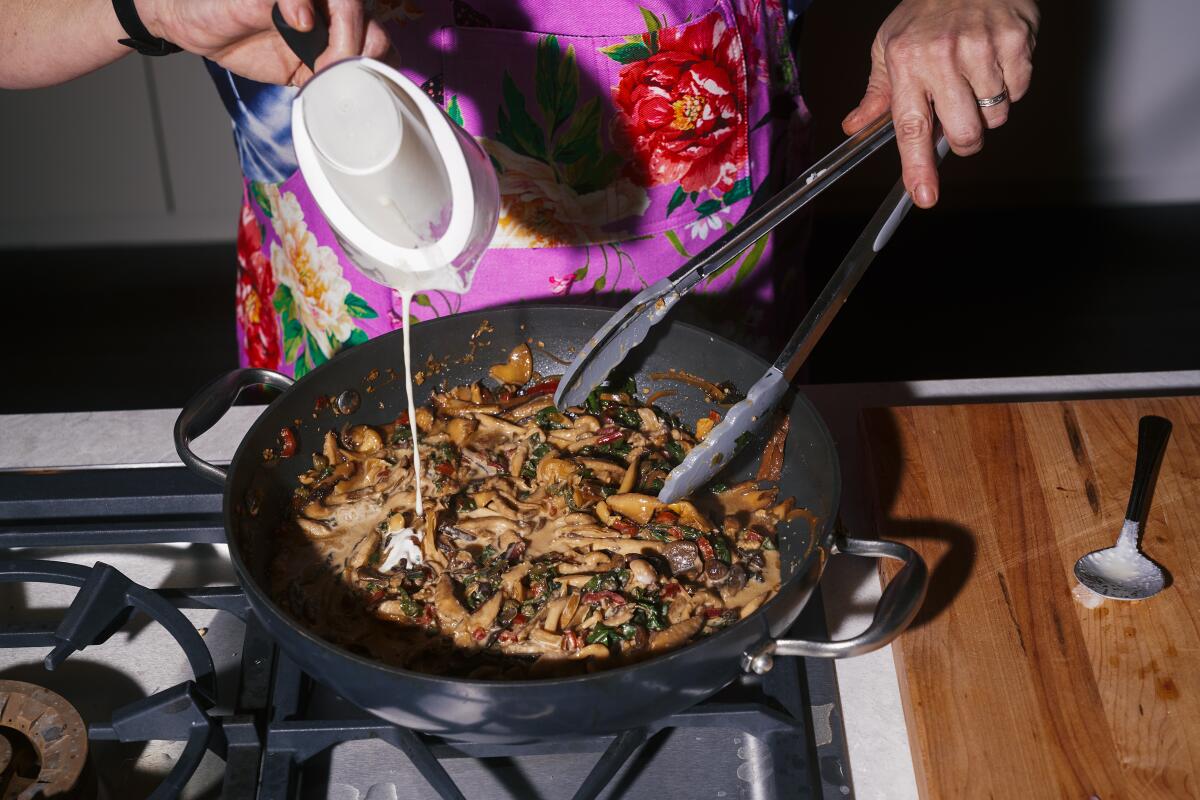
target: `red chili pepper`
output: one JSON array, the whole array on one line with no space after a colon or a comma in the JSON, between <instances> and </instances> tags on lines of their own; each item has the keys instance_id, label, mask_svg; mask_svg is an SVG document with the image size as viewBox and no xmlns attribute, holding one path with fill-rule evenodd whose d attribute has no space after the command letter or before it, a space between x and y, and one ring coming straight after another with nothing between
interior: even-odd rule
<instances>
[{"instance_id":1,"label":"red chili pepper","mask_svg":"<svg viewBox=\"0 0 1200 800\"><path fill-rule=\"evenodd\" d=\"M638 527L631 522L622 518L613 516L610 520L609 526L626 536L634 536L638 531Z\"/></svg>"},{"instance_id":2,"label":"red chili pepper","mask_svg":"<svg viewBox=\"0 0 1200 800\"><path fill-rule=\"evenodd\" d=\"M437 473L449 477L454 475L455 471L455 467L449 462L442 462L435 464L434 468Z\"/></svg>"},{"instance_id":3,"label":"red chili pepper","mask_svg":"<svg viewBox=\"0 0 1200 800\"><path fill-rule=\"evenodd\" d=\"M477 627L472 633L473 638L477 641L483 641L487 636L487 632L481 627Z\"/></svg>"},{"instance_id":4,"label":"red chili pepper","mask_svg":"<svg viewBox=\"0 0 1200 800\"><path fill-rule=\"evenodd\" d=\"M568 651L580 649L583 643L582 637L580 637L574 630L568 630L563 635L563 645Z\"/></svg>"},{"instance_id":5,"label":"red chili pepper","mask_svg":"<svg viewBox=\"0 0 1200 800\"><path fill-rule=\"evenodd\" d=\"M670 509L662 508L655 512L653 519L654 523L673 524L679 520L679 515Z\"/></svg>"},{"instance_id":6,"label":"red chili pepper","mask_svg":"<svg viewBox=\"0 0 1200 800\"><path fill-rule=\"evenodd\" d=\"M535 598L539 597L544 592L545 588L545 584L541 583L536 583L531 587L532 591L532 596Z\"/></svg>"},{"instance_id":7,"label":"red chili pepper","mask_svg":"<svg viewBox=\"0 0 1200 800\"><path fill-rule=\"evenodd\" d=\"M703 616L709 619L720 617L724 613L724 609L713 607L710 607L703 609Z\"/></svg>"},{"instance_id":8,"label":"red chili pepper","mask_svg":"<svg viewBox=\"0 0 1200 800\"><path fill-rule=\"evenodd\" d=\"M520 625L524 624L528 622L528 617L522 613L518 613L513 617L512 622L513 625Z\"/></svg>"},{"instance_id":9,"label":"red chili pepper","mask_svg":"<svg viewBox=\"0 0 1200 800\"><path fill-rule=\"evenodd\" d=\"M668 598L673 597L682 591L682 586L678 583L669 583L663 587L661 594L662 598Z\"/></svg>"},{"instance_id":10,"label":"red chili pepper","mask_svg":"<svg viewBox=\"0 0 1200 800\"><path fill-rule=\"evenodd\" d=\"M744 533L744 538L748 541L754 543L760 543L763 539L762 535L752 530L749 530Z\"/></svg>"},{"instance_id":11,"label":"red chili pepper","mask_svg":"<svg viewBox=\"0 0 1200 800\"><path fill-rule=\"evenodd\" d=\"M410 418L408 412L404 411L397 417L396 422L397 424L406 426L410 424Z\"/></svg>"},{"instance_id":12,"label":"red chili pepper","mask_svg":"<svg viewBox=\"0 0 1200 800\"><path fill-rule=\"evenodd\" d=\"M679 540L684 538L683 531L679 528L673 526L667 529L666 533L669 538L673 540Z\"/></svg>"},{"instance_id":13,"label":"red chili pepper","mask_svg":"<svg viewBox=\"0 0 1200 800\"><path fill-rule=\"evenodd\" d=\"M715 559L715 552L710 542L705 537L701 536L696 539L696 543L705 559Z\"/></svg>"},{"instance_id":14,"label":"red chili pepper","mask_svg":"<svg viewBox=\"0 0 1200 800\"><path fill-rule=\"evenodd\" d=\"M602 590L593 592L584 593L581 599L584 603L592 605L599 605L604 599L608 599L612 604L618 606L626 604L626 600L623 596L616 592L611 590Z\"/></svg>"},{"instance_id":15,"label":"red chili pepper","mask_svg":"<svg viewBox=\"0 0 1200 800\"><path fill-rule=\"evenodd\" d=\"M597 444L605 444L624 438L624 432L619 428L615 426L609 426L599 429L596 436Z\"/></svg>"},{"instance_id":16,"label":"red chili pepper","mask_svg":"<svg viewBox=\"0 0 1200 800\"><path fill-rule=\"evenodd\" d=\"M502 391L497 397L498 402L502 404L510 402L512 398L512 393L507 391Z\"/></svg>"},{"instance_id":17,"label":"red chili pepper","mask_svg":"<svg viewBox=\"0 0 1200 800\"><path fill-rule=\"evenodd\" d=\"M289 427L284 426L280 431L279 436L281 441L280 456L284 458L292 457L296 452L298 448L297 438L293 430Z\"/></svg>"},{"instance_id":18,"label":"red chili pepper","mask_svg":"<svg viewBox=\"0 0 1200 800\"><path fill-rule=\"evenodd\" d=\"M379 589L372 593L368 598L368 605L373 605L383 599L386 595L386 589Z\"/></svg>"},{"instance_id":19,"label":"red chili pepper","mask_svg":"<svg viewBox=\"0 0 1200 800\"><path fill-rule=\"evenodd\" d=\"M500 632L497 638L500 643L507 644L516 640L516 635L510 631L506 630Z\"/></svg>"},{"instance_id":20,"label":"red chili pepper","mask_svg":"<svg viewBox=\"0 0 1200 800\"><path fill-rule=\"evenodd\" d=\"M721 421L721 417L719 413L714 410L710 410L708 414L708 418L715 423L719 423Z\"/></svg>"},{"instance_id":21,"label":"red chili pepper","mask_svg":"<svg viewBox=\"0 0 1200 800\"><path fill-rule=\"evenodd\" d=\"M530 387L524 391L524 396L531 397L552 394L557 390L560 379L554 378L545 380Z\"/></svg>"}]
</instances>

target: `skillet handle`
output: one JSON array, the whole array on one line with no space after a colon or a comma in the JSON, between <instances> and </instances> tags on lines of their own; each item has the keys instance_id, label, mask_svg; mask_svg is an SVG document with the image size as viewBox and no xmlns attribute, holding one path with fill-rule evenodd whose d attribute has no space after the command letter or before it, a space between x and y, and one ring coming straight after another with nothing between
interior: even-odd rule
<instances>
[{"instance_id":1,"label":"skillet handle","mask_svg":"<svg viewBox=\"0 0 1200 800\"><path fill-rule=\"evenodd\" d=\"M907 545L893 541L857 539L840 535L835 538L832 554L843 553L875 558L891 558L904 562L904 566L885 588L876 607L873 621L867 629L854 637L837 641L815 641L800 639L770 640L745 652L741 658L744 671L760 674L768 672L773 666L775 655L834 658L857 656L880 648L890 643L912 622L925 596L929 577L925 562L917 552Z\"/></svg>"},{"instance_id":2,"label":"skillet handle","mask_svg":"<svg viewBox=\"0 0 1200 800\"><path fill-rule=\"evenodd\" d=\"M196 473L218 484L224 484L227 470L203 460L191 450L191 441L211 428L232 406L242 391L250 387L262 385L285 391L294 383L293 379L273 371L262 369L238 369L221 376L202 389L188 401L179 414L174 429L174 437L177 453L186 466Z\"/></svg>"}]
</instances>

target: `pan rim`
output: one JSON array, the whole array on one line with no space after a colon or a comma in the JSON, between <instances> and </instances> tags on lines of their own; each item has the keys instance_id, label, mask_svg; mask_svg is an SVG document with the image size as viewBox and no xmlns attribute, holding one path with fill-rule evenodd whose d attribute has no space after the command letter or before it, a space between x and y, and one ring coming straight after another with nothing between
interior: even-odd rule
<instances>
[{"instance_id":1,"label":"pan rim","mask_svg":"<svg viewBox=\"0 0 1200 800\"><path fill-rule=\"evenodd\" d=\"M273 409L311 376L338 362L330 359L293 383L266 406L243 436L231 460L223 491L223 515L230 558L242 588L289 629L326 655L349 660L362 667L405 678L434 684L476 688L501 687L522 690L553 686L569 686L601 680L617 680L640 669L664 667L685 657L696 658L698 653L757 623L765 627L766 611L778 605L784 586L808 580L810 593L819 582L824 563L823 553L829 551L842 488L840 458L828 426L806 394L800 390L795 393L791 408L799 404L817 423L817 429L832 463L833 477L831 500L832 513L812 526L813 545L773 598L747 617L716 633L654 658L581 675L540 679L492 680L437 675L409 670L354 653L317 635L286 613L252 577L241 555L241 549L234 539L232 486L244 451L263 425L267 424ZM606 312L608 308L570 304L547 304L509 305L458 314L426 321L433 324L442 319L462 320L515 311L534 313L542 310L594 312ZM687 322L674 321L670 323L732 347L766 370L769 366L766 361L743 346L716 333ZM398 329L356 347L364 347L402 333ZM252 612L258 614L260 609L252 606ZM813 577L814 562L818 569Z\"/></svg>"}]
</instances>

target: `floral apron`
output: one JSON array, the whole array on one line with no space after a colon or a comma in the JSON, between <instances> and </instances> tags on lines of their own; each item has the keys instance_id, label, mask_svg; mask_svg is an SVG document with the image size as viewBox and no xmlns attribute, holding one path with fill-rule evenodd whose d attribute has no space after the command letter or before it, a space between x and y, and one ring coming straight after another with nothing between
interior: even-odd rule
<instances>
[{"instance_id":1,"label":"floral apron","mask_svg":"<svg viewBox=\"0 0 1200 800\"><path fill-rule=\"evenodd\" d=\"M588 304L616 304L676 269L804 166L809 114L800 97L781 0L639 0L609 0L602 8L568 0L390 0L373 3L372 11L388 30L404 71L482 144L497 170L502 200L498 231L465 296L437 291L415 295L410 323L457 312L557 297ZM342 349L403 326L398 295L361 274L339 247L297 169L290 139L290 104L296 90L251 82L208 64L232 118L245 183L238 235L237 324L242 363L301 376ZM700 288L715 297L734 337L748 343L763 326L772 300L779 308L797 269L773 270L767 266L778 244L765 237L747 248Z\"/></svg>"}]
</instances>

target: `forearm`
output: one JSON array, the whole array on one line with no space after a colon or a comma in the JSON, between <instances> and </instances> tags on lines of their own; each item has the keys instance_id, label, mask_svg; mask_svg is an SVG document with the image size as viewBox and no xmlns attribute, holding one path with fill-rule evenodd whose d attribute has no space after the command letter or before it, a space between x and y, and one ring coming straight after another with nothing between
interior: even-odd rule
<instances>
[{"instance_id":1,"label":"forearm","mask_svg":"<svg viewBox=\"0 0 1200 800\"><path fill-rule=\"evenodd\" d=\"M0 88L14 89L35 88L62 83L107 65L132 51L117 41L127 36L116 17L110 0L0 0Z\"/></svg>"}]
</instances>

